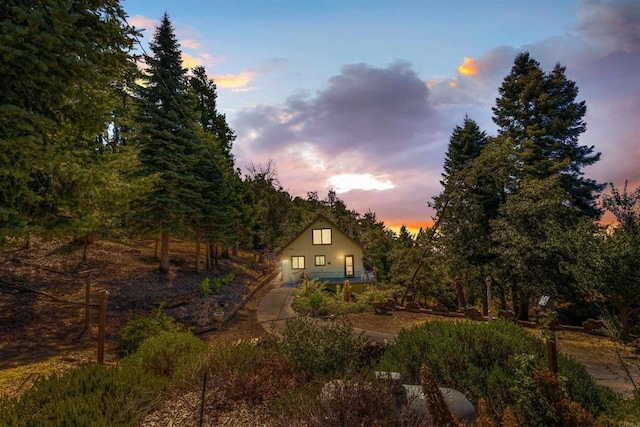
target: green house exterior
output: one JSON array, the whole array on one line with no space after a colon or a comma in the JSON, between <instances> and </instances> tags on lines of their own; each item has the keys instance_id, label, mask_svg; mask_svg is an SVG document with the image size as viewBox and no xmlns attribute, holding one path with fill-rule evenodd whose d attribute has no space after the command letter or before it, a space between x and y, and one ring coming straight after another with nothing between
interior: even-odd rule
<instances>
[{"instance_id":1,"label":"green house exterior","mask_svg":"<svg viewBox=\"0 0 640 427\"><path fill-rule=\"evenodd\" d=\"M290 284L297 283L305 275L311 279L317 278L324 282L333 283L341 283L348 279L352 283L361 283L373 280L372 272L365 271L363 261L363 248L352 238L342 231L332 222L324 216L319 216L290 242L278 252L280 258L283 283Z\"/></svg>"}]
</instances>

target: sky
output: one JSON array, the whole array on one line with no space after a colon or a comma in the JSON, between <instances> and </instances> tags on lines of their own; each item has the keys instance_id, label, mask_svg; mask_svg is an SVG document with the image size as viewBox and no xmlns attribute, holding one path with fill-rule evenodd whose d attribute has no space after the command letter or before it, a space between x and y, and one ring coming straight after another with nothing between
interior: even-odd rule
<instances>
[{"instance_id":1,"label":"sky","mask_svg":"<svg viewBox=\"0 0 640 427\"><path fill-rule=\"evenodd\" d=\"M640 0L122 0L129 23L144 31L141 43L145 50L163 13L167 12L180 43L185 68L202 65L218 87L218 108L237 135L233 148L237 168L274 163L281 186L294 198L315 191L322 200L332 188L349 208L362 214L371 211L390 228L396 230L403 224L413 231L432 223L434 214L427 203L440 192L444 159L451 133L468 116L490 135L497 134L491 115L500 86L519 52L528 52L549 72L558 63L566 67L566 75L580 88L577 100L587 102L586 129L579 142L602 153L600 162L583 170L586 177L622 188L627 180L631 190L640 185Z\"/></svg>"}]
</instances>

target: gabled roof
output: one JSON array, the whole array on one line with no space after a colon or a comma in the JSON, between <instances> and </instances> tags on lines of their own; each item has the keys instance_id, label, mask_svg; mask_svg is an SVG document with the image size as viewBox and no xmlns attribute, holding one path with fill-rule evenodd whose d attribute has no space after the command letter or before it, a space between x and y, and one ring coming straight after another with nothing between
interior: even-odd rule
<instances>
[{"instance_id":1,"label":"gabled roof","mask_svg":"<svg viewBox=\"0 0 640 427\"><path fill-rule=\"evenodd\" d=\"M302 235L308 231L318 220L322 219L328 223L334 229L339 232L350 240L355 244L361 249L364 250L364 248L357 241L340 229L335 223L325 216L320 213L315 219L293 238L279 250L276 253L276 255L281 255L285 248L286 248Z\"/></svg>"}]
</instances>

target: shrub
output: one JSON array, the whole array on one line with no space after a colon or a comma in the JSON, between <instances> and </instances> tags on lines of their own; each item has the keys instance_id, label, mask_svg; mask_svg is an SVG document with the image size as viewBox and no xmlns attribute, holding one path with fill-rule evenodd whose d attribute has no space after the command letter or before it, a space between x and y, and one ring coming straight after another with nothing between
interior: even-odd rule
<instances>
[{"instance_id":1,"label":"shrub","mask_svg":"<svg viewBox=\"0 0 640 427\"><path fill-rule=\"evenodd\" d=\"M278 352L275 346L271 348L259 347L246 342L238 345L224 344L211 350L207 363L206 368L209 373L208 390L215 397L211 399L214 407L218 409L228 408L239 401L257 404L277 398L304 383L305 378L296 370L287 356Z\"/></svg>"},{"instance_id":2,"label":"shrub","mask_svg":"<svg viewBox=\"0 0 640 427\"><path fill-rule=\"evenodd\" d=\"M393 396L389 383L378 379L360 375L345 378L315 382L303 388L295 390L277 401L274 407L274 417L278 420L276 425L288 426L295 425L304 425L310 427L339 426L387 426L402 425L407 426L416 424L401 423L401 414Z\"/></svg>"},{"instance_id":3,"label":"shrub","mask_svg":"<svg viewBox=\"0 0 640 427\"><path fill-rule=\"evenodd\" d=\"M287 321L283 337L282 348L285 354L289 356L296 367L311 376L316 375L324 376L346 371L356 367L360 363L359 358L366 340L360 335L355 334L351 325L343 322L332 323L325 326L321 326L311 319L301 317Z\"/></svg>"},{"instance_id":4,"label":"shrub","mask_svg":"<svg viewBox=\"0 0 640 427\"><path fill-rule=\"evenodd\" d=\"M180 325L172 318L162 312L160 308L151 315L131 320L123 329L120 336L118 347L120 354L125 355L129 355L136 351L141 344L146 339L164 332L179 332L185 330L184 326Z\"/></svg>"},{"instance_id":5,"label":"shrub","mask_svg":"<svg viewBox=\"0 0 640 427\"><path fill-rule=\"evenodd\" d=\"M211 278L207 277L201 281L198 287L198 291L202 296L206 296L217 293L223 285L226 285L232 282L235 278L235 274L236 273L232 272L221 278Z\"/></svg>"},{"instance_id":6,"label":"shrub","mask_svg":"<svg viewBox=\"0 0 640 427\"><path fill-rule=\"evenodd\" d=\"M474 400L485 399L492 414L502 414L509 405L513 409L522 425L535 425L524 420L536 418L531 414L526 412L525 402L537 399L538 388L532 376L532 371L524 371L522 367L522 357L526 356L528 363L535 367L546 366L546 353L542 341L515 324L503 320L481 324L466 322L429 322L399 333L396 340L383 355L380 365L381 370L402 372L408 381L418 382L420 366L424 363L430 366L441 385L451 387L465 393ZM577 402L596 416L609 406L612 393L607 393L605 388L596 385L585 369L576 362L561 356L559 360L560 375L567 378L566 387L569 397ZM526 380L532 384L530 388L521 386ZM530 409L545 411L544 407ZM539 400L531 404L542 404Z\"/></svg>"},{"instance_id":7,"label":"shrub","mask_svg":"<svg viewBox=\"0 0 640 427\"><path fill-rule=\"evenodd\" d=\"M140 346L137 351L128 357L122 362L125 367L141 370L146 373L157 377L183 381L194 378L199 372L197 363L206 358L207 344L189 332L165 332L147 339Z\"/></svg>"},{"instance_id":8,"label":"shrub","mask_svg":"<svg viewBox=\"0 0 640 427\"><path fill-rule=\"evenodd\" d=\"M166 383L138 370L123 369L98 365L87 365L61 376L55 375L37 382L34 388L28 391L20 399L6 399L0 402L0 426L44 426L48 425L137 426L146 412L150 410L158 403L160 395L166 387Z\"/></svg>"}]
</instances>

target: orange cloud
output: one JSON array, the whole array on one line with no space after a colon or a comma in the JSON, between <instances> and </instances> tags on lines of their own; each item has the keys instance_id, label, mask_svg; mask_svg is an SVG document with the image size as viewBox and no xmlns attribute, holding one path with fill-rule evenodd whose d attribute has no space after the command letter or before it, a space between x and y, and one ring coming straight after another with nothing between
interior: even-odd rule
<instances>
[{"instance_id":1,"label":"orange cloud","mask_svg":"<svg viewBox=\"0 0 640 427\"><path fill-rule=\"evenodd\" d=\"M229 74L220 76L214 76L213 79L217 86L219 87L235 89L244 87L248 85L255 77L255 72L248 70L246 70L236 75Z\"/></svg>"},{"instance_id":2,"label":"orange cloud","mask_svg":"<svg viewBox=\"0 0 640 427\"><path fill-rule=\"evenodd\" d=\"M478 65L475 59L471 57L464 57L463 63L457 67L457 72L464 76L469 76L474 75L478 73Z\"/></svg>"},{"instance_id":3,"label":"orange cloud","mask_svg":"<svg viewBox=\"0 0 640 427\"><path fill-rule=\"evenodd\" d=\"M455 77L450 80L449 85L451 88L455 88L457 85L457 78Z\"/></svg>"},{"instance_id":4,"label":"orange cloud","mask_svg":"<svg viewBox=\"0 0 640 427\"><path fill-rule=\"evenodd\" d=\"M200 59L188 54L182 51L182 55L183 67L186 68L190 69L202 64L202 62Z\"/></svg>"}]
</instances>

